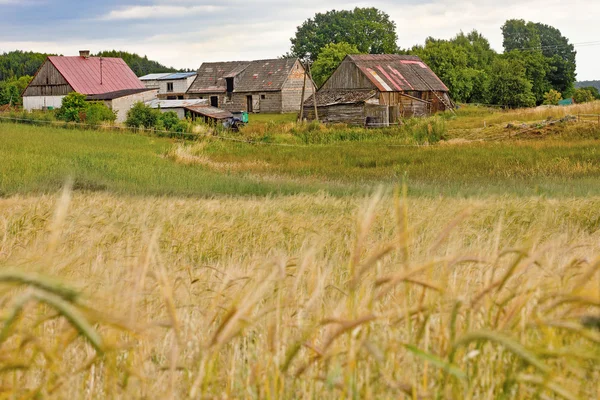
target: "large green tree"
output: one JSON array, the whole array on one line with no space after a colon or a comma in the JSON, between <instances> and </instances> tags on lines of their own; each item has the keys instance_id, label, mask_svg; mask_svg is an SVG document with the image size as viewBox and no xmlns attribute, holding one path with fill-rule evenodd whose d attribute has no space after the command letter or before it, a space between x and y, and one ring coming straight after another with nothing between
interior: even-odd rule
<instances>
[{"instance_id":1,"label":"large green tree","mask_svg":"<svg viewBox=\"0 0 600 400\"><path fill-rule=\"evenodd\" d=\"M8 80L4 81L0 81L0 105L5 105L7 104L15 106L22 105L22 94L25 89L30 82L33 77L26 75L18 78L12 78Z\"/></svg>"},{"instance_id":2,"label":"large green tree","mask_svg":"<svg viewBox=\"0 0 600 400\"><path fill-rule=\"evenodd\" d=\"M486 102L486 88L492 63L497 54L490 46L489 41L476 31L467 34L461 33L449 40L443 40L428 38L424 46L415 46L409 53L420 56L449 88L451 96L454 100L462 102Z\"/></svg>"},{"instance_id":3,"label":"large green tree","mask_svg":"<svg viewBox=\"0 0 600 400\"><path fill-rule=\"evenodd\" d=\"M488 87L488 98L491 103L515 108L522 107L531 107L535 105L536 100L532 90L533 86L530 80L527 78L525 65L520 60L503 56L499 56L494 62L491 69L491 75Z\"/></svg>"},{"instance_id":4,"label":"large green tree","mask_svg":"<svg viewBox=\"0 0 600 400\"><path fill-rule=\"evenodd\" d=\"M0 81L4 81L15 78L16 79L25 76L33 76L44 62L48 54L31 52L15 51L0 54Z\"/></svg>"},{"instance_id":5,"label":"large green tree","mask_svg":"<svg viewBox=\"0 0 600 400\"><path fill-rule=\"evenodd\" d=\"M291 40L291 55L312 61L317 60L320 52L325 46L331 43L347 43L355 46L362 53L377 54L398 52L396 26L387 13L374 8L356 8L353 10L329 11L325 13L318 13L298 27L295 35Z\"/></svg>"},{"instance_id":6,"label":"large green tree","mask_svg":"<svg viewBox=\"0 0 600 400\"><path fill-rule=\"evenodd\" d=\"M312 66L312 76L317 86L321 86L331 75L347 55L352 54L360 54L360 52L356 46L342 42L337 44L332 43L327 45L321 50L317 59Z\"/></svg>"},{"instance_id":7,"label":"large green tree","mask_svg":"<svg viewBox=\"0 0 600 400\"><path fill-rule=\"evenodd\" d=\"M514 58L519 58L525 66L527 75L533 84L536 100L539 105L543 100L543 96L550 88L567 95L572 91L575 80L576 62L576 53L573 46L567 38L563 36L559 30L551 26L539 23L527 22L523 20L508 20L502 27L504 51Z\"/></svg>"}]
</instances>

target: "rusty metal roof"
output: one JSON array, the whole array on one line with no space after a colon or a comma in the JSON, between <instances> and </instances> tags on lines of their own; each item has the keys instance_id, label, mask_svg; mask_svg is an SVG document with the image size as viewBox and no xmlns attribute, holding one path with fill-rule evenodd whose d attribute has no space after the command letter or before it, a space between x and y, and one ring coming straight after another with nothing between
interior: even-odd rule
<instances>
[{"instance_id":1,"label":"rusty metal roof","mask_svg":"<svg viewBox=\"0 0 600 400\"><path fill-rule=\"evenodd\" d=\"M418 56L390 55L349 55L346 60L355 64L378 89L383 92L414 91L440 91L445 92L449 91L447 87L427 65Z\"/></svg>"},{"instance_id":2,"label":"rusty metal roof","mask_svg":"<svg viewBox=\"0 0 600 400\"><path fill-rule=\"evenodd\" d=\"M195 106L190 106L186 107L186 109L197 114L211 118L216 119L225 119L233 117L233 115L231 112L214 107L206 105L197 105Z\"/></svg>"},{"instance_id":3,"label":"rusty metal roof","mask_svg":"<svg viewBox=\"0 0 600 400\"><path fill-rule=\"evenodd\" d=\"M317 102L317 106L326 106L348 104L356 104L363 103L372 98L375 97L377 92L374 90L348 90L331 89L327 90L321 90L316 93ZM314 95L311 95L304 103L304 107L310 107L314 105Z\"/></svg>"},{"instance_id":4,"label":"rusty metal roof","mask_svg":"<svg viewBox=\"0 0 600 400\"><path fill-rule=\"evenodd\" d=\"M225 93L227 89L226 78L235 78L234 85L234 92L254 92L277 91L281 90L296 63L297 59L291 58L286 59L278 59L247 61L226 62L210 63L203 63L197 73L198 75L196 79L189 88L188 93L200 94L205 93Z\"/></svg>"},{"instance_id":5,"label":"rusty metal roof","mask_svg":"<svg viewBox=\"0 0 600 400\"><path fill-rule=\"evenodd\" d=\"M144 84L139 80L135 74L121 58L90 57L86 58L79 56L49 56L48 59L57 69L73 89L76 92L88 95L108 93L132 89L145 89Z\"/></svg>"}]
</instances>

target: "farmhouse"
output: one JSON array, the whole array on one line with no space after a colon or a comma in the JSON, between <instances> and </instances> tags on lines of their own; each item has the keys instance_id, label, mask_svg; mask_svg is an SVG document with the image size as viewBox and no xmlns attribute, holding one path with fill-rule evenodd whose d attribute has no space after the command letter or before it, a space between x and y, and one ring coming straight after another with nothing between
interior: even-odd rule
<instances>
[{"instance_id":1,"label":"farmhouse","mask_svg":"<svg viewBox=\"0 0 600 400\"><path fill-rule=\"evenodd\" d=\"M419 57L398 55L348 55L332 75L316 93L316 99L312 95L304 104L304 116L309 120L315 119L314 105L316 100L318 117L321 121L331 123L341 122L356 125L388 126L397 122L403 118L426 115L453 108L448 94L449 90L428 66Z\"/></svg>"},{"instance_id":2,"label":"farmhouse","mask_svg":"<svg viewBox=\"0 0 600 400\"><path fill-rule=\"evenodd\" d=\"M307 79L307 88L304 100L302 98L302 90L304 85L305 73L304 67L298 59L289 58L266 60L230 62L203 63L199 69L195 80L187 91L186 98L195 99L208 99L211 106L220 108L230 111L245 111L253 113L281 113L298 111L302 103L312 92L311 80Z\"/></svg>"},{"instance_id":3,"label":"farmhouse","mask_svg":"<svg viewBox=\"0 0 600 400\"><path fill-rule=\"evenodd\" d=\"M181 72L179 73L173 73L151 74L139 78L147 88L158 89L158 98L166 100L183 100L186 93L190 86L194 81L196 77L196 72Z\"/></svg>"},{"instance_id":4,"label":"farmhouse","mask_svg":"<svg viewBox=\"0 0 600 400\"><path fill-rule=\"evenodd\" d=\"M89 51L81 51L79 56L66 57L62 56L51 56L46 59L23 94L23 102L25 110L60 108L64 97L69 93L76 92L87 95L88 100L103 101L116 112L118 121L124 121L129 108L138 101L146 101L156 97L156 90L147 89L122 59L118 58L109 58L89 57Z\"/></svg>"}]
</instances>

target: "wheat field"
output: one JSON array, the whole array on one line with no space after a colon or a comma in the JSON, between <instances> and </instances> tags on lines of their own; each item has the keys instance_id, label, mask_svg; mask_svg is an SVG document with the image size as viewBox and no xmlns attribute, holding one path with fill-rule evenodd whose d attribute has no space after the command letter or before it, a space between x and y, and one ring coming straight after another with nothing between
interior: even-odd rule
<instances>
[{"instance_id":1,"label":"wheat field","mask_svg":"<svg viewBox=\"0 0 600 400\"><path fill-rule=\"evenodd\" d=\"M62 193L0 199L0 397L80 399L115 398L262 398L494 399L498 398L583 399L599 397L600 334L598 330L600 198L559 199L494 197L481 199L405 198L401 191L378 191L368 196L336 198L323 194L260 198L216 197L212 199L125 196L72 192L67 185Z\"/></svg>"}]
</instances>

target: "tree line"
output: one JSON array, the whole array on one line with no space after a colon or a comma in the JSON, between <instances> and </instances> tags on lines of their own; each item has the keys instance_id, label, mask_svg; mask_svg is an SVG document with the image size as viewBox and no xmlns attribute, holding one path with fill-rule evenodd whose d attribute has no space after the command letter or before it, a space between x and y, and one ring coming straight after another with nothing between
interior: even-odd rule
<instances>
[{"instance_id":1,"label":"tree line","mask_svg":"<svg viewBox=\"0 0 600 400\"><path fill-rule=\"evenodd\" d=\"M457 102L493 104L514 107L529 107L542 104L553 104L564 98L572 97L586 99L597 94L591 88L575 89L576 72L576 52L574 46L557 28L544 24L515 19L509 20L501 27L504 51L499 53L492 49L488 40L478 32L460 33L450 40L429 37L424 44L407 49L397 47L398 36L395 24L386 13L375 8L356 8L351 11L332 11L317 14L300 25L291 41L291 49L287 55L297 57L312 63L313 77L318 85L323 84L347 54L407 54L420 56L448 87L452 98Z\"/></svg>"}]
</instances>

